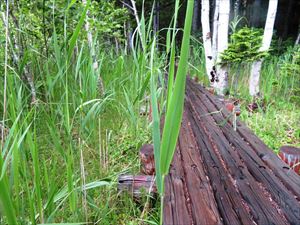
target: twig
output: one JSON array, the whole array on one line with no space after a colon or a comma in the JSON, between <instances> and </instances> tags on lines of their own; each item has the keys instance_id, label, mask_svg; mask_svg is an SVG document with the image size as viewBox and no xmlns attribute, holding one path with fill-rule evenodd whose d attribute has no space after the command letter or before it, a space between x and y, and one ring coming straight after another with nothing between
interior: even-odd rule
<instances>
[{"instance_id":1,"label":"twig","mask_svg":"<svg viewBox=\"0 0 300 225\"><path fill-rule=\"evenodd\" d=\"M137 24L137 30L139 34L141 41L143 51L145 48L143 41L143 38L142 33L140 27L141 24L140 21L137 11L136 6L135 0L131 0L131 4L132 4L133 11Z\"/></svg>"}]
</instances>

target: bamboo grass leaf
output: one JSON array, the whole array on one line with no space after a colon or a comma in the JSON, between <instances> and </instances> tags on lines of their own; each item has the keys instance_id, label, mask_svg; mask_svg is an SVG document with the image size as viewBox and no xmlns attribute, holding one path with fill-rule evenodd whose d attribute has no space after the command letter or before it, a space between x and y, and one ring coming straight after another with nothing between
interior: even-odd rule
<instances>
[{"instance_id":1,"label":"bamboo grass leaf","mask_svg":"<svg viewBox=\"0 0 300 225\"><path fill-rule=\"evenodd\" d=\"M17 224L17 219L15 213L15 212L9 190L6 180L6 176L0 180L0 202L2 207L0 208L4 211L4 215L5 214L9 224L14 225L12 224ZM2 157L0 154L0 161L2 161ZM0 162L1 164L3 163L1 162Z\"/></svg>"},{"instance_id":2,"label":"bamboo grass leaf","mask_svg":"<svg viewBox=\"0 0 300 225\"><path fill-rule=\"evenodd\" d=\"M153 65L154 59L155 39L154 37L154 40L152 44L151 53L150 68L151 66L151 95L152 115L153 122L152 125L152 132L154 148L155 163L156 171L156 181L159 193L162 193L162 182L161 178L160 161L160 143L161 145L160 138L160 118L158 109L157 96L156 88L157 86L155 81L156 79L155 75L154 70L155 69Z\"/></svg>"},{"instance_id":3,"label":"bamboo grass leaf","mask_svg":"<svg viewBox=\"0 0 300 225\"><path fill-rule=\"evenodd\" d=\"M78 37L81 29L84 23L90 3L90 0L88 0L88 1L84 10L81 15L80 19L77 25L73 34L70 39L69 43L68 56L68 60L70 60L73 53L74 48Z\"/></svg>"},{"instance_id":4,"label":"bamboo grass leaf","mask_svg":"<svg viewBox=\"0 0 300 225\"><path fill-rule=\"evenodd\" d=\"M194 0L190 0L188 3L185 22L183 40L181 48L181 52L179 64L175 82L175 85L169 105L167 105L167 111L165 121L165 125L163 131L161 147L160 163L160 167L162 175L166 175L168 173L171 162L174 154L181 123L184 102L186 77L188 66L188 60L190 41L190 37L192 21Z\"/></svg>"},{"instance_id":5,"label":"bamboo grass leaf","mask_svg":"<svg viewBox=\"0 0 300 225\"><path fill-rule=\"evenodd\" d=\"M176 51L175 47L176 47L175 43L176 39L176 27L178 14L179 8L179 0L176 0L175 5L175 9L173 25L172 34L172 39L170 44L170 40L168 40L167 45L167 46L171 52L170 57L169 73L168 86L167 101L167 105L168 107L173 91L174 77L175 71L175 61ZM167 35L170 36L170 34Z\"/></svg>"}]
</instances>

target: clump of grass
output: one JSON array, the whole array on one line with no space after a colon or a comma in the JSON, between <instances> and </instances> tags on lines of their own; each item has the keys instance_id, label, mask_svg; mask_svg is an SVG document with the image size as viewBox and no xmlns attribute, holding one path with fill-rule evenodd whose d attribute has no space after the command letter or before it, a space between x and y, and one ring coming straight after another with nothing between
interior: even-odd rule
<instances>
[{"instance_id":1,"label":"clump of grass","mask_svg":"<svg viewBox=\"0 0 300 225\"><path fill-rule=\"evenodd\" d=\"M100 67L94 72L90 53L83 40L79 40L78 32L83 23L81 18L73 35L63 43L59 42L56 34L52 37L52 41L49 47L50 56L46 58L34 51L29 54L33 56L25 60L31 60L32 69L37 87L39 102L33 106L28 105L30 98L30 92L18 73L16 69L9 67L7 79L7 112L5 120L9 133L1 149L0 164L0 170L1 174L0 183L1 192L0 201L4 213L0 217L0 223L19 224L88 222L111 223L120 224L124 219L136 221L142 211L132 202L131 207L124 207L116 190L118 175L125 172L136 173L139 167L138 148L143 144L149 141L149 131L146 117L139 117L139 106L148 91L147 85L143 84L147 81L147 65L142 53L127 55L123 52L117 56L113 52L98 48ZM96 85L100 75L105 85L105 90L102 94ZM156 211L142 219L154 220ZM86 12L86 7L81 14L83 19ZM135 57L143 62L136 64ZM118 213L127 216L122 218L118 217ZM1 100L4 94L1 88L0 93ZM1 86L4 81L1 76Z\"/></svg>"}]
</instances>

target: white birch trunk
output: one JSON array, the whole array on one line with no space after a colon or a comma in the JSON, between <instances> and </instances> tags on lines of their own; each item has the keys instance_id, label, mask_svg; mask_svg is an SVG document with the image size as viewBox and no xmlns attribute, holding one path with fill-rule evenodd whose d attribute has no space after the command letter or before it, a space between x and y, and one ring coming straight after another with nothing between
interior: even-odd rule
<instances>
[{"instance_id":1,"label":"white birch trunk","mask_svg":"<svg viewBox=\"0 0 300 225\"><path fill-rule=\"evenodd\" d=\"M230 4L230 0L220 0L219 10L218 31L218 35L217 33L218 38L217 43L218 47L217 54L217 62L220 63L221 61L221 55L228 47L228 36L229 24ZM223 65L223 66L218 65L217 68L217 82L215 82L215 88L218 94L220 95L224 95L224 93L228 86L228 75L227 66Z\"/></svg>"},{"instance_id":2,"label":"white birch trunk","mask_svg":"<svg viewBox=\"0 0 300 225\"><path fill-rule=\"evenodd\" d=\"M22 46L19 46L19 41L15 35L13 36L13 40L10 39L10 33L7 34L9 35L6 35L8 41L10 45L14 46L14 47L16 51L15 52L12 48L12 60L15 66L18 67L20 63L20 56L21 58L24 54L22 53L24 52ZM23 70L24 76L26 79L30 88L31 94L31 103L32 105L37 104L36 90L35 87L34 83L33 76L30 72L28 68L28 65L25 65ZM3 22L5 26L9 26L8 23L8 17L6 18L3 12L2 14ZM17 29L19 25L17 20L15 19L14 23ZM19 55L16 53L17 51L19 54Z\"/></svg>"},{"instance_id":3,"label":"white birch trunk","mask_svg":"<svg viewBox=\"0 0 300 225\"><path fill-rule=\"evenodd\" d=\"M202 0L201 19L202 26L203 42L205 53L205 58L206 72L209 79L210 80L212 79L211 74L212 70L213 72L214 61L212 53L212 44L210 28L209 11L210 7L209 0Z\"/></svg>"},{"instance_id":4,"label":"white birch trunk","mask_svg":"<svg viewBox=\"0 0 300 225\"><path fill-rule=\"evenodd\" d=\"M299 44L300 40L300 25L299 23L298 30L298 35L295 42L295 46Z\"/></svg>"},{"instance_id":5,"label":"white birch trunk","mask_svg":"<svg viewBox=\"0 0 300 225\"><path fill-rule=\"evenodd\" d=\"M269 0L269 4L267 17L265 26L263 39L261 49L260 47L259 51L265 51L269 50L273 34L273 30L276 16L278 1L279 0ZM259 84L261 68L263 60L258 60L252 64L251 72L249 82L249 91L251 96L258 96L259 94Z\"/></svg>"},{"instance_id":6,"label":"white birch trunk","mask_svg":"<svg viewBox=\"0 0 300 225\"><path fill-rule=\"evenodd\" d=\"M212 51L213 59L215 62L217 55L217 43L218 37L217 39L218 35L218 24L219 12L219 8L220 0L215 0L215 8L213 22L213 27L212 44Z\"/></svg>"},{"instance_id":7,"label":"white birch trunk","mask_svg":"<svg viewBox=\"0 0 300 225\"><path fill-rule=\"evenodd\" d=\"M299 33L295 42L295 45L298 45L300 41L300 33Z\"/></svg>"}]
</instances>

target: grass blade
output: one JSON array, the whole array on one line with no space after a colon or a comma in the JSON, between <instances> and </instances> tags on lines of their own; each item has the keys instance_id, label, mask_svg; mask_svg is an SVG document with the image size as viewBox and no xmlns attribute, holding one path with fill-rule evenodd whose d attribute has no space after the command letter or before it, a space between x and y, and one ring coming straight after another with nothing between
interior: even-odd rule
<instances>
[{"instance_id":1,"label":"grass blade","mask_svg":"<svg viewBox=\"0 0 300 225\"><path fill-rule=\"evenodd\" d=\"M80 19L71 38L69 42L68 57L68 61L69 61L73 53L74 48L78 37L81 29L84 23L90 3L90 0L88 0L85 8L81 15Z\"/></svg>"},{"instance_id":2,"label":"grass blade","mask_svg":"<svg viewBox=\"0 0 300 225\"><path fill-rule=\"evenodd\" d=\"M160 118L158 109L157 96L157 91L156 79L154 71L155 69L153 65L154 59L155 42L156 42L154 37L154 40L152 44L151 53L151 58L150 62L151 66L151 95L152 115L152 120L153 118L152 125L152 135L154 147L155 164L156 176L156 181L159 193L162 193L162 188L161 173L159 159L160 161L160 146L161 142L160 137Z\"/></svg>"},{"instance_id":3,"label":"grass blade","mask_svg":"<svg viewBox=\"0 0 300 225\"><path fill-rule=\"evenodd\" d=\"M160 167L162 175L166 175L168 173L171 162L174 154L181 123L184 102L186 77L188 67L187 64L189 52L190 41L190 37L192 21L194 0L188 1L184 31L183 42L182 42L180 59L173 93L169 103L166 115L165 124L163 132L161 147Z\"/></svg>"}]
</instances>

